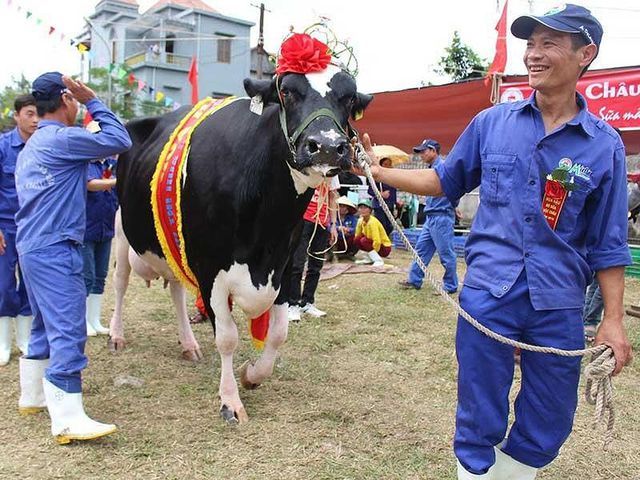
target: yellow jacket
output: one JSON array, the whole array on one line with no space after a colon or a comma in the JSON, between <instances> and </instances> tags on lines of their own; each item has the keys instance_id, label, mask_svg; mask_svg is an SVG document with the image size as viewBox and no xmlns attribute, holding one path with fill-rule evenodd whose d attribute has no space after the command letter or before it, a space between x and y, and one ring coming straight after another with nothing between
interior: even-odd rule
<instances>
[{"instance_id":1,"label":"yellow jacket","mask_svg":"<svg viewBox=\"0 0 640 480\"><path fill-rule=\"evenodd\" d=\"M390 247L392 244L384 228L379 220L372 215L371 215L366 223L361 216L358 221L355 234L356 237L364 235L367 238L372 239L373 247L376 251L379 251L381 245Z\"/></svg>"}]
</instances>

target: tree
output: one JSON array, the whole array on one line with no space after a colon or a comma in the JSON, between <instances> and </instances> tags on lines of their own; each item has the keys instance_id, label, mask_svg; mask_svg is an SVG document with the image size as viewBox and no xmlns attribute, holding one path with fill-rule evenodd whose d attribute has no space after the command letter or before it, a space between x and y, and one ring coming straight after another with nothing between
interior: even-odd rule
<instances>
[{"instance_id":1,"label":"tree","mask_svg":"<svg viewBox=\"0 0 640 480\"><path fill-rule=\"evenodd\" d=\"M463 43L457 31L455 31L450 46L445 49L446 55L441 58L438 64L439 68L434 71L439 74L446 74L456 81L472 78L480 78L484 76L488 67L486 59L483 59L468 46Z\"/></svg>"},{"instance_id":2,"label":"tree","mask_svg":"<svg viewBox=\"0 0 640 480\"><path fill-rule=\"evenodd\" d=\"M23 75L18 79L12 76L12 83L4 88L0 93L0 133L14 127L15 123L13 119L14 103L15 99L17 96L31 92L31 84Z\"/></svg>"}]
</instances>

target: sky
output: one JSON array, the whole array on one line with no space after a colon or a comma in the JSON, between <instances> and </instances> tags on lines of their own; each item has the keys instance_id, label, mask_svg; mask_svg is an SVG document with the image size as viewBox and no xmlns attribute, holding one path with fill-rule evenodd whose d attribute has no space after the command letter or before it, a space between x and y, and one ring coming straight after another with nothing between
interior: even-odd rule
<instances>
[{"instance_id":1,"label":"sky","mask_svg":"<svg viewBox=\"0 0 640 480\"><path fill-rule=\"evenodd\" d=\"M370 93L418 87L429 82L436 84L446 83L449 79L432 72L457 29L464 42L489 61L493 59L496 37L495 28L504 0L434 0L375 2L364 0L263 0L268 11L265 15L265 46L268 52L275 52L292 25L299 32L325 16L336 36L353 47L359 66L358 84L361 91ZM0 88L22 73L31 80L44 71L56 70L76 75L80 70L80 54L65 41L60 41L60 32L71 38L83 31L84 17L91 13L99 0L0 0L0 48L3 65L0 69ZM603 25L605 33L600 53L592 68L640 65L640 0L577 0L579 4L591 9ZM204 0L221 14L255 22L251 36L251 45L257 44L259 10L251 4L260 5L258 0ZM560 3L555 0L509 0L509 24L519 15L531 13L541 14ZM524 73L521 57L526 43L509 35L507 73L513 74ZM156 0L138 0L142 11L154 4ZM54 26L57 30L49 36L49 26ZM32 11L32 18L26 19L25 12ZM43 20L39 26L36 18Z\"/></svg>"}]
</instances>

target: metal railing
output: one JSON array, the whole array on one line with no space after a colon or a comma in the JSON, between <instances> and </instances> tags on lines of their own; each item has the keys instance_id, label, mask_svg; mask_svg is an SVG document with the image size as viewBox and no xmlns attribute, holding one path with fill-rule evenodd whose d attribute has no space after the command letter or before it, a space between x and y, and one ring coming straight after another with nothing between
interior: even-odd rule
<instances>
[{"instance_id":1,"label":"metal railing","mask_svg":"<svg viewBox=\"0 0 640 480\"><path fill-rule=\"evenodd\" d=\"M155 53L150 51L145 51L143 52L138 52L130 56L125 59L125 64L130 67L134 67L144 63L148 63L158 65L170 65L184 68L188 68L190 64L191 58L187 56L164 52Z\"/></svg>"}]
</instances>

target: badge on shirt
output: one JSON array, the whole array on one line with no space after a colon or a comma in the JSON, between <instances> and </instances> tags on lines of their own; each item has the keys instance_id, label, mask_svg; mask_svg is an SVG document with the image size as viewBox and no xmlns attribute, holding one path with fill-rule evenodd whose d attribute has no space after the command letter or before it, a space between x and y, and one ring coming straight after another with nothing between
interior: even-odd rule
<instances>
[{"instance_id":1,"label":"badge on shirt","mask_svg":"<svg viewBox=\"0 0 640 480\"><path fill-rule=\"evenodd\" d=\"M545 191L542 204L543 213L550 227L555 230L562 210L564 206L566 199L570 194L570 192L576 190L577 186L574 182L574 176L569 177L568 169L561 167L555 169L546 176Z\"/></svg>"}]
</instances>

